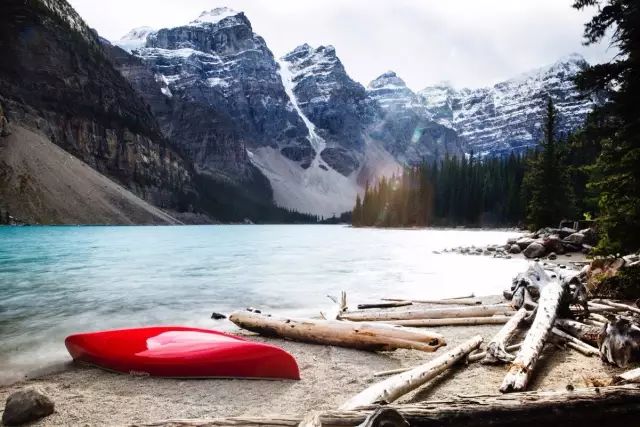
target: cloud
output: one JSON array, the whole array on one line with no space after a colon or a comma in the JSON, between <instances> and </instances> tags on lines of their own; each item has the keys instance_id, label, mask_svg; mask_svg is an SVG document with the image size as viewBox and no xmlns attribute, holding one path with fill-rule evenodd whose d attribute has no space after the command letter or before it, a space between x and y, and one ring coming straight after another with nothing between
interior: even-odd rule
<instances>
[{"instance_id":1,"label":"cloud","mask_svg":"<svg viewBox=\"0 0 640 427\"><path fill-rule=\"evenodd\" d=\"M574 52L582 53L590 62L603 62L614 55L606 43L591 47L582 46L582 26L592 15L594 10L578 11L571 8L572 0L446 0L227 0L111 0L107 2L92 0L69 0L88 23L108 39L117 39L134 27L147 25L157 28L179 25L194 19L202 11L221 6L228 6L246 13L257 33L263 36L276 56L281 56L302 43L334 45L347 70L353 78L365 84L387 70L394 70L414 89L419 89L445 79L460 87L475 87L489 85L517 74L555 61L562 56Z\"/></svg>"}]
</instances>

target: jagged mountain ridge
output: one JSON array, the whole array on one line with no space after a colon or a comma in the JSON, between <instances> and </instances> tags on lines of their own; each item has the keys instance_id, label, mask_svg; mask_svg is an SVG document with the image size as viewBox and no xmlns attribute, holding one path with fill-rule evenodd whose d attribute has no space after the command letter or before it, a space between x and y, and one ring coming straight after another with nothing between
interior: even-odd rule
<instances>
[{"instance_id":1,"label":"jagged mountain ridge","mask_svg":"<svg viewBox=\"0 0 640 427\"><path fill-rule=\"evenodd\" d=\"M380 119L373 124L369 131L370 135L374 138L383 141L384 147L400 161L404 164L417 164L424 160L430 161L443 159L446 155L453 156L461 156L465 151L464 143L453 130L435 121L419 96L409 89L404 81L392 70L381 75L370 83L367 90L369 98L375 100L378 104L381 112Z\"/></svg>"},{"instance_id":2,"label":"jagged mountain ridge","mask_svg":"<svg viewBox=\"0 0 640 427\"><path fill-rule=\"evenodd\" d=\"M540 135L541 106L548 93L553 95L564 118L563 131L576 129L592 106L582 101L570 80L577 70L578 59L558 64L487 89L457 90L444 83L415 93L393 72L384 73L366 88L350 78L332 45L314 48L304 43L277 61L263 39L253 32L250 21L244 14L225 7L201 13L197 19L185 25L154 31L144 27L133 30L116 44L131 51L150 71L157 88L139 88L158 117L165 134L179 143L201 170L239 182L257 171L267 177L273 189L276 203L287 208L326 215L349 209L355 196L367 180L397 171L401 166L474 152L484 156L500 155L535 145ZM133 73L127 73L130 81L141 80Z\"/></svg>"},{"instance_id":3,"label":"jagged mountain ridge","mask_svg":"<svg viewBox=\"0 0 640 427\"><path fill-rule=\"evenodd\" d=\"M469 144L469 149L482 156L501 155L521 151L535 147L542 138L541 119L547 99L550 95L559 113L559 134L568 134L581 127L587 116L600 101L597 97L586 97L578 91L572 78L589 64L579 54L571 54L548 66L534 70L487 88L457 90L447 84L441 84L426 88L419 93L432 119L455 130Z\"/></svg>"}]
</instances>

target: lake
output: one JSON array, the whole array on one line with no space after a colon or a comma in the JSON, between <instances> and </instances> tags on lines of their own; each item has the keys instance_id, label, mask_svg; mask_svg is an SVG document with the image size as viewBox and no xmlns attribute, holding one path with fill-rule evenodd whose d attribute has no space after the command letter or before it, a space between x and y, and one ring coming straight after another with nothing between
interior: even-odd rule
<instances>
[{"instance_id":1,"label":"lake","mask_svg":"<svg viewBox=\"0 0 640 427\"><path fill-rule=\"evenodd\" d=\"M478 296L499 294L527 264L523 259L494 259L490 257L432 253L449 247L503 243L517 232L424 229L418 230L357 229L336 225L295 225L235 226L132 227L0 227L0 383L14 381L24 375L69 360L63 342L66 335L75 332L156 324L180 324L226 329L233 328L228 322L210 320L212 311L226 313L251 306L273 313L286 313L303 316L317 316L321 310L330 310L333 304L326 296L346 291L351 305L386 297L443 298L472 294Z\"/></svg>"}]
</instances>

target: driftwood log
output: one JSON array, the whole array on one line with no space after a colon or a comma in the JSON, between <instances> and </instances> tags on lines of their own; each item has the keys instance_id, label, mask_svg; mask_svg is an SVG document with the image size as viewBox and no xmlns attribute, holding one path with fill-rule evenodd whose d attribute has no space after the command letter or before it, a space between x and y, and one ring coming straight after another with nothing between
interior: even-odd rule
<instances>
[{"instance_id":1,"label":"driftwood log","mask_svg":"<svg viewBox=\"0 0 640 427\"><path fill-rule=\"evenodd\" d=\"M526 388L531 377L546 341L552 329L562 304L563 297L565 296L567 287L566 284L558 280L554 280L543 288L540 297L536 316L530 329L526 336L521 349L512 363L511 367L502 384L500 390L502 392L524 391Z\"/></svg>"},{"instance_id":2,"label":"driftwood log","mask_svg":"<svg viewBox=\"0 0 640 427\"><path fill-rule=\"evenodd\" d=\"M598 299L594 299L593 302L599 304L606 305L623 310L632 312L636 314L640 314L640 308L631 306L629 305L604 299L605 300Z\"/></svg>"},{"instance_id":3,"label":"driftwood log","mask_svg":"<svg viewBox=\"0 0 640 427\"><path fill-rule=\"evenodd\" d=\"M401 348L433 352L445 344L444 338L436 333L382 324L344 322L333 320L300 319L271 316L245 311L238 311L230 315L229 319L241 328L267 336L272 336L289 339L296 341L345 347L373 351L383 351Z\"/></svg>"},{"instance_id":4,"label":"driftwood log","mask_svg":"<svg viewBox=\"0 0 640 427\"><path fill-rule=\"evenodd\" d=\"M362 406L381 403L386 404L392 403L400 397L408 393L424 384L449 368L464 358L471 352L479 347L482 342L482 336L475 336L462 344L438 356L424 364L403 373L394 376L375 384L356 395L339 408L343 410L351 410Z\"/></svg>"},{"instance_id":5,"label":"driftwood log","mask_svg":"<svg viewBox=\"0 0 640 427\"><path fill-rule=\"evenodd\" d=\"M586 343L563 331L559 329L554 327L551 332L556 336L565 341L568 346L583 354L587 356L593 356L601 354L598 349Z\"/></svg>"},{"instance_id":6,"label":"driftwood log","mask_svg":"<svg viewBox=\"0 0 640 427\"><path fill-rule=\"evenodd\" d=\"M515 334L527 315L527 311L525 307L521 307L516 313L492 339L487 346L486 355L482 363L487 364L493 364L501 362L510 362L515 358L507 350L506 348L509 342Z\"/></svg>"},{"instance_id":7,"label":"driftwood log","mask_svg":"<svg viewBox=\"0 0 640 427\"><path fill-rule=\"evenodd\" d=\"M513 280L512 285L509 291L505 291L504 295L507 300L511 300L514 307L519 308L523 307L527 299L529 303L537 301L541 293L542 289L552 282L548 274L538 262L531 262L528 268L525 272L518 274ZM528 296L524 294L526 289Z\"/></svg>"},{"instance_id":8,"label":"driftwood log","mask_svg":"<svg viewBox=\"0 0 640 427\"><path fill-rule=\"evenodd\" d=\"M467 326L478 325L501 324L507 323L511 318L511 316L500 315L500 316L451 318L433 319L392 320L383 322L385 323L402 326L419 327L453 326Z\"/></svg>"},{"instance_id":9,"label":"driftwood log","mask_svg":"<svg viewBox=\"0 0 640 427\"><path fill-rule=\"evenodd\" d=\"M430 427L508 427L512 426L525 427L538 427L542 425L570 427L601 427L610 425L629 426L636 425L640 411L640 388L636 385L626 385L595 388L576 389L572 391L538 392L527 392L493 396L489 395L467 396L443 400L405 405L389 405L388 408L395 410L413 426ZM284 416L280 417L246 417L221 419L171 420L135 425L141 427L234 427L297 426L302 420L302 416ZM356 426L364 422L379 406L374 405L357 410L349 411L337 410L317 413L318 425L325 427L347 427Z\"/></svg>"},{"instance_id":10,"label":"driftwood log","mask_svg":"<svg viewBox=\"0 0 640 427\"><path fill-rule=\"evenodd\" d=\"M461 307L443 308L416 308L408 310L385 311L375 312L347 312L340 315L340 319L354 321L384 321L401 320L424 319L431 319L471 317L487 317L497 315L513 314L514 310L509 305L503 304L498 304L494 305Z\"/></svg>"},{"instance_id":11,"label":"driftwood log","mask_svg":"<svg viewBox=\"0 0 640 427\"><path fill-rule=\"evenodd\" d=\"M614 384L636 384L640 383L640 367L632 370L628 371L614 377Z\"/></svg>"},{"instance_id":12,"label":"driftwood log","mask_svg":"<svg viewBox=\"0 0 640 427\"><path fill-rule=\"evenodd\" d=\"M598 341L598 337L600 333L600 329L591 325L587 325L577 321L569 319L557 319L555 324L558 328L587 343L593 345L597 345Z\"/></svg>"}]
</instances>

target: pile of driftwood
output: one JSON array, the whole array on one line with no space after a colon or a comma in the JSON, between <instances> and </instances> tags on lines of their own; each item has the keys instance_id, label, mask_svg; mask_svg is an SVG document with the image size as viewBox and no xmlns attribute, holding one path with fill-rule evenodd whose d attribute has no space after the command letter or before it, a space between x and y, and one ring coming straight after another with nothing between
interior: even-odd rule
<instances>
[{"instance_id":1,"label":"pile of driftwood","mask_svg":"<svg viewBox=\"0 0 640 427\"><path fill-rule=\"evenodd\" d=\"M592 408L594 402L598 402L597 409L580 409L589 422L607 414L640 413L640 391L634 387L614 387L595 393L589 389L556 394L535 393L511 399L493 396L475 397L464 407L449 402L456 410L444 408L433 402L416 405L400 405L389 411L379 411L376 405L389 405L459 363L508 364L508 369L500 389L502 393L525 392L545 346L550 345L575 350L587 356L600 356L602 360L622 368L640 360L640 308L618 301L588 298L581 272L564 269L547 270L535 261L526 272L518 275L504 295L506 302L486 305L472 296L442 300L386 299L379 303L359 305L357 310L349 311L344 293L337 303L336 313L331 316L322 314L322 319L300 319L272 316L251 310L234 312L229 319L240 327L264 335L306 342L347 347L372 351L409 349L432 352L446 345L444 336L421 327L503 324L498 333L482 349L483 337L476 336L419 366L376 373L375 377L386 377L345 402L337 412L311 415L303 420L301 425L354 425L367 419L368 425L379 425L382 421L394 426L416 421L421 425L438 425L444 415L458 419L460 423L448 422L447 425L474 425L475 416L488 410L496 411L490 424L485 417L479 425L507 425L525 415L531 420L541 422L549 419L548 410L567 411L578 406ZM640 368L611 379L610 383L640 383ZM621 399L631 406L621 409Z\"/></svg>"}]
</instances>

